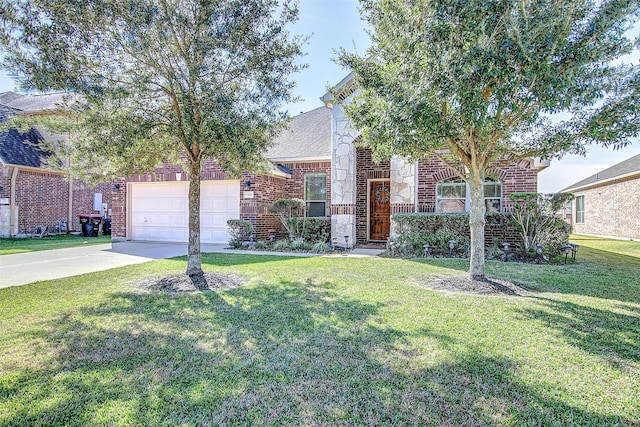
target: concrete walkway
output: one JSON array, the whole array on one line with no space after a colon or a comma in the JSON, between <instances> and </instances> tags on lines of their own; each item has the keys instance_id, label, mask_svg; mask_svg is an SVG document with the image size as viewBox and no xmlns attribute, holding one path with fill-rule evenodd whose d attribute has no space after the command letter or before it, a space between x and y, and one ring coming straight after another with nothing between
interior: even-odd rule
<instances>
[{"instance_id":1,"label":"concrete walkway","mask_svg":"<svg viewBox=\"0 0 640 427\"><path fill-rule=\"evenodd\" d=\"M90 245L71 248L13 254L0 256L0 288L22 285L38 281L49 280L106 270L113 268L142 263L153 260L187 255L187 244L144 242L119 242L110 244ZM318 256L318 254L300 253L288 253L234 250L226 249L226 244L203 244L201 249L203 253L233 253L259 255L310 256ZM376 256L380 251L367 249L357 249L348 254L344 254L336 256Z\"/></svg>"}]
</instances>

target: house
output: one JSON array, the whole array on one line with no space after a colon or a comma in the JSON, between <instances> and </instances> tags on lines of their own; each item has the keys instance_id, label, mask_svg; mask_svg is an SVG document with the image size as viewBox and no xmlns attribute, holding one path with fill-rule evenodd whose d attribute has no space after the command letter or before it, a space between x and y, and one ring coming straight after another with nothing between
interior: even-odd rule
<instances>
[{"instance_id":1,"label":"house","mask_svg":"<svg viewBox=\"0 0 640 427\"><path fill-rule=\"evenodd\" d=\"M254 223L256 237L264 239L271 235L282 236L282 230L276 218L268 213L268 207L280 198L300 198L307 202L307 216L327 216L331 218L331 233L338 243L359 244L370 242L385 242L391 234L391 215L403 212L463 212L469 209L468 189L455 173L435 157L411 163L399 158L376 164L372 159L370 150L357 147L358 132L352 128L339 103L334 102L333 95L328 94L321 98L325 106L294 117L288 128L277 137L266 157L274 164L271 173L258 175L246 173L240 180L231 179L213 160L207 161L202 172L201 217L201 238L203 242L228 242L227 219L245 219ZM116 180L112 197L112 239L119 240L187 241L188 232L187 203L188 176L179 165L165 164L154 171ZM496 179L485 183L486 204L489 211L509 211L508 195L513 192L535 192L537 188L537 172L549 165L533 159L519 161L495 171ZM352 89L352 77L348 76L335 87L339 98L348 99Z\"/></svg>"},{"instance_id":2,"label":"house","mask_svg":"<svg viewBox=\"0 0 640 427\"><path fill-rule=\"evenodd\" d=\"M576 195L573 204L574 232L580 234L630 239L640 239L640 154L639 154L599 172L562 190Z\"/></svg>"},{"instance_id":3,"label":"house","mask_svg":"<svg viewBox=\"0 0 640 427\"><path fill-rule=\"evenodd\" d=\"M15 236L31 233L38 227L45 226L49 232L65 229L69 231L80 230L79 214L98 212L110 204L111 184L103 184L95 188L90 187L82 181L69 179L66 173L50 164L53 160L52 154L42 146L45 139L42 133L34 128L24 134L13 128L0 133L0 236ZM10 114L47 114L53 112L62 100L63 94L54 94L29 96L11 92L0 93L0 123L5 121Z\"/></svg>"}]
</instances>

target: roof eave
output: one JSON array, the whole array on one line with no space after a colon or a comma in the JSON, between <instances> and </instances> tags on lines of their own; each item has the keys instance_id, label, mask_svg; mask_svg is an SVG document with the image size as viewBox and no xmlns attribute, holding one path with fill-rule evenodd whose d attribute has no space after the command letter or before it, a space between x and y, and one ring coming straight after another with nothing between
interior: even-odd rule
<instances>
[{"instance_id":1,"label":"roof eave","mask_svg":"<svg viewBox=\"0 0 640 427\"><path fill-rule=\"evenodd\" d=\"M640 171L634 171L629 173L597 181L578 186L573 186L565 188L562 192L579 191L597 187L610 184L619 181L625 180L636 177L640 178Z\"/></svg>"}]
</instances>

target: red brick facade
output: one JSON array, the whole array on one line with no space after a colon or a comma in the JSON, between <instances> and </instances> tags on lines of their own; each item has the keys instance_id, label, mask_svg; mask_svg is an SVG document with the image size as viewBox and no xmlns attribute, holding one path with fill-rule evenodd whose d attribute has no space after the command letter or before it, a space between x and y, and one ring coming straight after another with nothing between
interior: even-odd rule
<instances>
[{"instance_id":1,"label":"red brick facade","mask_svg":"<svg viewBox=\"0 0 640 427\"><path fill-rule=\"evenodd\" d=\"M93 201L94 193L102 193L103 202L111 206L111 184L101 184L93 188L81 181L75 180L70 184L68 179L63 173L49 172L44 170L20 168L15 179L15 203L18 208L18 234L32 233L37 226L46 226L49 232L53 232L60 219L67 218L69 231L80 230L78 214L83 213L96 213L93 209ZM0 184L2 188L0 197L10 201L12 190L12 177L14 168L2 166ZM71 197L71 217L69 217L70 209L70 193Z\"/></svg>"}]
</instances>

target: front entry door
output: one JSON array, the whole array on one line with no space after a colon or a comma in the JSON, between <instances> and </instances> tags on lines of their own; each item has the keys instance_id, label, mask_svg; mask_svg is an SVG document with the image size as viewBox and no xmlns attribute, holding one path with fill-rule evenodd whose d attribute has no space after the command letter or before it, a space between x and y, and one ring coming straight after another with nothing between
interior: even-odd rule
<instances>
[{"instance_id":1,"label":"front entry door","mask_svg":"<svg viewBox=\"0 0 640 427\"><path fill-rule=\"evenodd\" d=\"M370 181L369 208L369 239L373 241L385 241L389 238L390 226L390 181Z\"/></svg>"}]
</instances>

